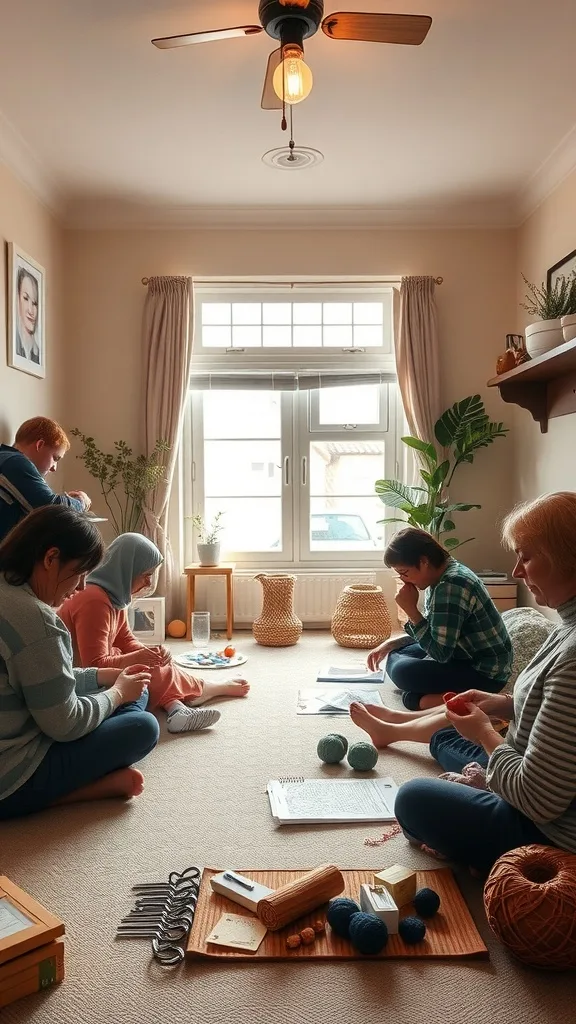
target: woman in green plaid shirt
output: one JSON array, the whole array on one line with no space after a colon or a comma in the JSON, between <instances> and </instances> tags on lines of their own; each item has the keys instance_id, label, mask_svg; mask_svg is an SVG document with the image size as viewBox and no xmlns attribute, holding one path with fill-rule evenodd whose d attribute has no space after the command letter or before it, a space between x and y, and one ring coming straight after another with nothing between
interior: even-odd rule
<instances>
[{"instance_id":1,"label":"woman in green plaid shirt","mask_svg":"<svg viewBox=\"0 0 576 1024\"><path fill-rule=\"evenodd\" d=\"M430 708L442 703L442 694L448 691L461 692L473 688L495 693L501 690L510 676L512 665L512 645L503 621L481 580L469 568L458 562L425 531L409 527L399 532L387 548L384 557L385 564L396 571L404 583L395 600L408 617L404 635L387 641L369 655L368 664L373 671L387 655L386 673L403 693L403 704L410 710ZM417 609L420 590L426 590L424 615Z\"/></svg>"}]
</instances>

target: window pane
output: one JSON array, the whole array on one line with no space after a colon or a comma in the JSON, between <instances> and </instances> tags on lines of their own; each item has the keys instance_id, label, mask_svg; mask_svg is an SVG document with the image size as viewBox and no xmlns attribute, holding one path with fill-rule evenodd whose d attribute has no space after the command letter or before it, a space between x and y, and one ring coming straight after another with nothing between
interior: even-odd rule
<instances>
[{"instance_id":1,"label":"window pane","mask_svg":"<svg viewBox=\"0 0 576 1024\"><path fill-rule=\"evenodd\" d=\"M223 549L238 552L266 552L279 553L282 549L281 543L282 533L281 498L207 498L205 502L205 517L210 521L218 510L225 512L222 521L225 525L221 535Z\"/></svg>"},{"instance_id":2,"label":"window pane","mask_svg":"<svg viewBox=\"0 0 576 1024\"><path fill-rule=\"evenodd\" d=\"M232 304L232 323L236 325L255 325L261 323L261 303L249 303L236 303Z\"/></svg>"},{"instance_id":3,"label":"window pane","mask_svg":"<svg viewBox=\"0 0 576 1024\"><path fill-rule=\"evenodd\" d=\"M280 324L281 325L291 325L291 303L263 303L263 323L270 325Z\"/></svg>"},{"instance_id":4,"label":"window pane","mask_svg":"<svg viewBox=\"0 0 576 1024\"><path fill-rule=\"evenodd\" d=\"M352 325L348 326L325 326L323 330L323 336L324 346L341 347L352 347Z\"/></svg>"},{"instance_id":5,"label":"window pane","mask_svg":"<svg viewBox=\"0 0 576 1024\"><path fill-rule=\"evenodd\" d=\"M263 329L263 345L266 347L291 347L292 340L291 333L291 327L287 326L265 326Z\"/></svg>"},{"instance_id":6,"label":"window pane","mask_svg":"<svg viewBox=\"0 0 576 1024\"><path fill-rule=\"evenodd\" d=\"M293 343L294 347L309 347L322 345L322 326L295 326L293 329Z\"/></svg>"},{"instance_id":7,"label":"window pane","mask_svg":"<svg viewBox=\"0 0 576 1024\"><path fill-rule=\"evenodd\" d=\"M372 326L354 326L354 347L375 347L383 345L383 329L382 325L376 325Z\"/></svg>"},{"instance_id":8,"label":"window pane","mask_svg":"<svg viewBox=\"0 0 576 1024\"><path fill-rule=\"evenodd\" d=\"M310 550L314 552L329 551L360 551L373 552L383 549L384 525L378 524L377 520L384 518L386 510L378 499L367 497L353 497L343 498L311 498L310 531Z\"/></svg>"},{"instance_id":9,"label":"window pane","mask_svg":"<svg viewBox=\"0 0 576 1024\"><path fill-rule=\"evenodd\" d=\"M353 315L355 324L368 325L377 325L383 323L383 306L382 302L355 302Z\"/></svg>"},{"instance_id":10,"label":"window pane","mask_svg":"<svg viewBox=\"0 0 576 1024\"><path fill-rule=\"evenodd\" d=\"M278 392L256 391L211 391L203 393L204 440L215 439L279 439L281 435L281 396Z\"/></svg>"},{"instance_id":11,"label":"window pane","mask_svg":"<svg viewBox=\"0 0 576 1024\"><path fill-rule=\"evenodd\" d=\"M281 445L279 440L247 440L206 440L204 447L204 488L206 497L229 497L244 496L249 497L280 496L282 484L281 461Z\"/></svg>"},{"instance_id":12,"label":"window pane","mask_svg":"<svg viewBox=\"0 0 576 1024\"><path fill-rule=\"evenodd\" d=\"M201 308L201 320L203 325L225 325L231 323L231 307L230 303L213 303L203 302Z\"/></svg>"},{"instance_id":13,"label":"window pane","mask_svg":"<svg viewBox=\"0 0 576 1024\"><path fill-rule=\"evenodd\" d=\"M231 330L230 326L202 326L202 344L206 347L216 347L227 348L231 347L232 342L231 337Z\"/></svg>"},{"instance_id":14,"label":"window pane","mask_svg":"<svg viewBox=\"0 0 576 1024\"><path fill-rule=\"evenodd\" d=\"M323 388L318 391L319 407L319 426L353 424L368 425L380 423L380 416L379 385L359 385L347 387Z\"/></svg>"},{"instance_id":15,"label":"window pane","mask_svg":"<svg viewBox=\"0 0 576 1024\"><path fill-rule=\"evenodd\" d=\"M373 495L375 481L384 477L384 442L380 441L315 441L310 444L310 492L312 496L324 498L354 496L360 497Z\"/></svg>"},{"instance_id":16,"label":"window pane","mask_svg":"<svg viewBox=\"0 0 576 1024\"><path fill-rule=\"evenodd\" d=\"M300 325L318 325L322 323L322 303L299 303L297 302L293 304L293 323Z\"/></svg>"},{"instance_id":17,"label":"window pane","mask_svg":"<svg viewBox=\"0 0 576 1024\"><path fill-rule=\"evenodd\" d=\"M348 302L338 302L334 303L323 303L323 320L324 324L334 324L339 325L352 323L352 303Z\"/></svg>"},{"instance_id":18,"label":"window pane","mask_svg":"<svg viewBox=\"0 0 576 1024\"><path fill-rule=\"evenodd\" d=\"M259 326L234 326L232 329L233 347L261 347L261 327Z\"/></svg>"}]
</instances>

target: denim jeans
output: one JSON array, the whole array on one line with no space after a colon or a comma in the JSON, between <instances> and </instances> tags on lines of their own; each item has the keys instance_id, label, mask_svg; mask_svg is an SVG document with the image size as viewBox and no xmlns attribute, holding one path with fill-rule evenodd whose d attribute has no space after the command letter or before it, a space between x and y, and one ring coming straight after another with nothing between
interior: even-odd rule
<instances>
[{"instance_id":1,"label":"denim jeans","mask_svg":"<svg viewBox=\"0 0 576 1024\"><path fill-rule=\"evenodd\" d=\"M483 768L488 765L488 756L483 748L462 737L452 726L440 729L432 736L429 748L432 755L444 770L460 773L465 766L471 762L478 762Z\"/></svg>"},{"instance_id":2,"label":"denim jeans","mask_svg":"<svg viewBox=\"0 0 576 1024\"><path fill-rule=\"evenodd\" d=\"M15 792L0 802L0 821L40 811L67 795L100 779L107 774L129 766L145 757L158 744L159 728L156 718L147 711L148 695L147 690L139 700L122 706L89 734L78 740L68 743L56 742L52 744L34 774Z\"/></svg>"},{"instance_id":3,"label":"denim jeans","mask_svg":"<svg viewBox=\"0 0 576 1024\"><path fill-rule=\"evenodd\" d=\"M479 689L492 693L499 693L505 683L488 678L476 671L467 660L453 659L443 664L426 658L426 653L418 643L412 643L389 654L386 663L386 672L397 688L403 691L403 703L410 710L418 710L420 697L425 694L442 693L449 691L462 692L468 689Z\"/></svg>"},{"instance_id":4,"label":"denim jeans","mask_svg":"<svg viewBox=\"0 0 576 1024\"><path fill-rule=\"evenodd\" d=\"M422 843L442 854L449 859L475 868L486 874L502 854L517 847L533 843L551 845L550 841L532 821L496 794L440 779L424 778L409 781L400 787L395 804L397 819L408 839Z\"/></svg>"}]
</instances>

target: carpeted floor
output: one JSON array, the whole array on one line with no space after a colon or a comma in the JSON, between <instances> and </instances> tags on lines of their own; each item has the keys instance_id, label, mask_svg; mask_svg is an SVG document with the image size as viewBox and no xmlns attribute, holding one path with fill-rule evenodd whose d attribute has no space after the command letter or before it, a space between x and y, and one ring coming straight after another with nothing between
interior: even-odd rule
<instances>
[{"instance_id":1,"label":"carpeted floor","mask_svg":"<svg viewBox=\"0 0 576 1024\"><path fill-rule=\"evenodd\" d=\"M249 659L245 670L254 687L248 700L221 703L222 719L210 733L176 738L163 733L159 747L145 763L146 793L132 804L108 803L71 807L0 827L0 871L25 888L66 922L67 978L63 986L14 1004L0 1012L1 1024L185 1024L267 1024L271 1021L294 1024L380 1024L385 1017L397 1024L427 1021L449 1024L495 1024L572 1019L574 996L573 975L548 975L521 969L491 937L481 914L481 885L462 872L458 878L491 954L490 962L355 962L336 965L288 964L190 965L168 974L151 963L147 941L114 941L115 926L131 904L131 887L135 882L162 878L191 864L225 866L308 868L328 859L342 867L382 867L394 862L423 867L437 864L411 848L400 836L379 849L364 846L364 839L382 834L379 826L275 829L264 790L267 779L283 774L320 775L322 770L315 753L317 738L334 728L351 738L360 735L349 721L295 716L296 691L300 685L312 685L319 665L357 660L359 653L338 648L327 633L305 634L297 647L276 650L258 647L248 634L235 638ZM377 770L400 781L436 770L425 749L407 745L382 755Z\"/></svg>"}]
</instances>

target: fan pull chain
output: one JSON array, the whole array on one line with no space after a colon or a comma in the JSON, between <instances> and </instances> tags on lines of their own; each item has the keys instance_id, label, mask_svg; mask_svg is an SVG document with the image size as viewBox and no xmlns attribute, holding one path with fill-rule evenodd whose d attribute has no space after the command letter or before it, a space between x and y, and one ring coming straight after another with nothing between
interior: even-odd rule
<instances>
[{"instance_id":1,"label":"fan pull chain","mask_svg":"<svg viewBox=\"0 0 576 1024\"><path fill-rule=\"evenodd\" d=\"M286 132L287 128L286 110L285 89L286 82L285 79L285 69L283 66L282 81L282 113L281 130ZM284 61L284 47L282 44L281 49L281 60Z\"/></svg>"},{"instance_id":2,"label":"fan pull chain","mask_svg":"<svg viewBox=\"0 0 576 1024\"><path fill-rule=\"evenodd\" d=\"M293 123L293 108L294 107L290 106L290 138L289 145L290 153L288 159L294 162L294 150L295 144L294 140Z\"/></svg>"}]
</instances>

